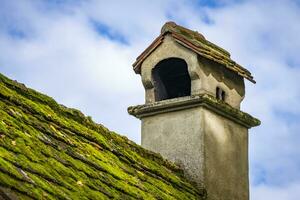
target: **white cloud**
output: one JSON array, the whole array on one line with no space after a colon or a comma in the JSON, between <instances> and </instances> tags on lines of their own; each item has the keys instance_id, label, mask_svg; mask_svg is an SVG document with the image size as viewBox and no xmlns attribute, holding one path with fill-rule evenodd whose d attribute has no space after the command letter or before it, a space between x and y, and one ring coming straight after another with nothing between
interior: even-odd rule
<instances>
[{"instance_id":1,"label":"white cloud","mask_svg":"<svg viewBox=\"0 0 300 200\"><path fill-rule=\"evenodd\" d=\"M300 195L300 183L293 183L289 185L284 187L283 187L262 185L253 187L252 190L251 194L251 199L258 200L264 200L268 199L273 200L298 200Z\"/></svg>"},{"instance_id":2,"label":"white cloud","mask_svg":"<svg viewBox=\"0 0 300 200\"><path fill-rule=\"evenodd\" d=\"M252 130L250 136L250 159L252 190L252 199L274 199L278 198L293 200L300 185L294 182L300 178L300 152L298 148L300 140L299 132L300 128L300 107L298 101L300 97L300 86L297 82L300 78L299 58L300 44L298 37L300 33L300 7L292 1L244 1L237 3L231 1L223 7L212 8L195 6L194 2L188 1L140 1L92 1L79 1L75 4L71 2L58 6L54 4L47 5L42 1L6 1L0 9L0 68L1 72L53 97L65 105L78 108L99 122L139 143L140 136L139 121L129 116L126 110L127 106L143 103L144 93L139 76L134 74L131 65L140 52L158 35L162 24L171 18L190 28L199 30L210 40L230 51L234 59L252 71L258 83L255 85L247 83L247 94L242 108L262 120L262 125ZM105 25L128 40L128 45L118 42L96 32L89 20L93 19ZM9 31L14 30L16 35L8 35ZM272 193L278 196L271 198Z\"/></svg>"}]
</instances>

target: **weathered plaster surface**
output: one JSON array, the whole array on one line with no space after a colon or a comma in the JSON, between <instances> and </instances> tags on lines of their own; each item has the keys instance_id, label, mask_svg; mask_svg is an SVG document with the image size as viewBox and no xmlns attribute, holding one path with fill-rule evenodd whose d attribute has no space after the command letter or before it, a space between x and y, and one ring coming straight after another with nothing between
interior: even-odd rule
<instances>
[{"instance_id":1,"label":"weathered plaster surface","mask_svg":"<svg viewBox=\"0 0 300 200\"><path fill-rule=\"evenodd\" d=\"M203 114L200 107L183 110L169 113L165 113L148 117L142 118L142 146L155 152L159 152L162 156L178 164L185 169L185 175L195 182L200 186L203 185L204 176L203 172L204 168L200 163L204 163L203 139L204 128L201 124L203 121Z\"/></svg>"},{"instance_id":2,"label":"weathered plaster surface","mask_svg":"<svg viewBox=\"0 0 300 200\"><path fill-rule=\"evenodd\" d=\"M244 97L245 93L245 89L243 77L238 76L238 75L217 63L211 61L202 57L198 56L199 73L202 81L201 82L202 84L201 93L211 94L211 95L215 96L216 91L216 87L218 87L225 91L226 96L225 97L225 102L229 104L235 108L240 108L240 104Z\"/></svg>"},{"instance_id":3,"label":"weathered plaster surface","mask_svg":"<svg viewBox=\"0 0 300 200\"><path fill-rule=\"evenodd\" d=\"M152 75L152 69L161 61L165 59L173 57L180 58L186 61L188 66L188 70L191 80L191 95L202 94L209 94L215 96L216 91L216 87L222 88L226 93L225 102L236 108L240 108L240 104L244 97L245 92L244 89L244 81L242 77L220 65L216 63L199 56L197 54L178 43L170 36L166 36L162 44L146 58L142 64L141 71L142 80L145 90L145 97L146 103L151 103L155 102L155 96L154 85Z\"/></svg>"},{"instance_id":4,"label":"weathered plaster surface","mask_svg":"<svg viewBox=\"0 0 300 200\"><path fill-rule=\"evenodd\" d=\"M260 121L245 113L207 94L176 98L127 108L129 113L141 119L142 123L142 146L152 151L160 153L164 157L180 165L184 170L186 176L192 181L196 182L199 188L204 188L207 192L209 200L245 200L249 199L248 170L248 128L259 125Z\"/></svg>"},{"instance_id":5,"label":"weathered plaster surface","mask_svg":"<svg viewBox=\"0 0 300 200\"><path fill-rule=\"evenodd\" d=\"M158 152L164 157L180 165L185 171L185 175L191 180L197 183L200 188L204 187L207 191L208 199L213 200L248 200L248 129L211 111L206 108L200 107L196 107L183 110L159 114L142 118L142 146L154 152Z\"/></svg>"},{"instance_id":6,"label":"weathered plaster surface","mask_svg":"<svg viewBox=\"0 0 300 200\"><path fill-rule=\"evenodd\" d=\"M191 78L191 94L197 94L197 90L201 87L198 75L197 69L198 67L197 54L182 46L174 41L171 36L166 36L164 42L153 52L146 59L143 63L141 68L141 72L142 80L145 90L146 94L146 103L151 103L155 102L155 95L153 82L152 75L152 69L161 61L168 58L174 57L184 59L188 66L189 74Z\"/></svg>"},{"instance_id":7,"label":"weathered plaster surface","mask_svg":"<svg viewBox=\"0 0 300 200\"><path fill-rule=\"evenodd\" d=\"M207 189L208 199L219 200L245 200L249 199L248 170L248 129L234 122L212 112L204 108L203 113L204 137L204 160L205 188Z\"/></svg>"}]
</instances>

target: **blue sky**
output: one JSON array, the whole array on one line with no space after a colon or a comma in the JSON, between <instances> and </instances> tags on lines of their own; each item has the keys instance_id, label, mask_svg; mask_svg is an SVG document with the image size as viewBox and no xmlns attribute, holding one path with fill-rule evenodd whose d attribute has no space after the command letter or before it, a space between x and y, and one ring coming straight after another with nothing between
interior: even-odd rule
<instances>
[{"instance_id":1,"label":"blue sky","mask_svg":"<svg viewBox=\"0 0 300 200\"><path fill-rule=\"evenodd\" d=\"M297 200L300 195L300 108L299 104L300 94L300 38L300 2L289 0L270 0L262 1L256 0L240 1L230 0L212 1L208 0L200 1L192 0L138 1L64 0L49 1L35 0L1 0L0 15L0 72L27 85L53 97L59 102L68 106L78 108L98 122L119 133L135 141L140 144L140 122L127 114L127 106L144 103L144 92L139 75L134 74L131 65L135 59L159 33L162 25L167 21L172 20L180 24L203 33L206 38L231 52L232 58L250 70L257 81L256 85L246 82L246 97L242 105L243 110L262 120L262 126L250 130L250 175L252 200L278 199Z\"/></svg>"}]
</instances>

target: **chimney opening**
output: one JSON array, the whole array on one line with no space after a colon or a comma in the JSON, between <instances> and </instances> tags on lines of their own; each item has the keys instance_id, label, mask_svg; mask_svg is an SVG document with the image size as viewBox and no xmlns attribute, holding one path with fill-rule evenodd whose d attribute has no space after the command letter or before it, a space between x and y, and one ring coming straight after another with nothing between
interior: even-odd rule
<instances>
[{"instance_id":1,"label":"chimney opening","mask_svg":"<svg viewBox=\"0 0 300 200\"><path fill-rule=\"evenodd\" d=\"M216 87L216 98L219 99L220 99L220 95L219 97L220 92L220 88L218 87Z\"/></svg>"},{"instance_id":2,"label":"chimney opening","mask_svg":"<svg viewBox=\"0 0 300 200\"><path fill-rule=\"evenodd\" d=\"M221 100L225 101L225 91L222 91L221 94Z\"/></svg>"},{"instance_id":3,"label":"chimney opening","mask_svg":"<svg viewBox=\"0 0 300 200\"><path fill-rule=\"evenodd\" d=\"M219 100L225 101L226 94L225 91L218 87L216 87L216 98Z\"/></svg>"},{"instance_id":4,"label":"chimney opening","mask_svg":"<svg viewBox=\"0 0 300 200\"><path fill-rule=\"evenodd\" d=\"M155 101L159 101L163 100L186 96L191 96L191 80L188 72L187 63L183 59L177 58L169 58L159 62L152 70L152 75L154 84L155 94Z\"/></svg>"}]
</instances>

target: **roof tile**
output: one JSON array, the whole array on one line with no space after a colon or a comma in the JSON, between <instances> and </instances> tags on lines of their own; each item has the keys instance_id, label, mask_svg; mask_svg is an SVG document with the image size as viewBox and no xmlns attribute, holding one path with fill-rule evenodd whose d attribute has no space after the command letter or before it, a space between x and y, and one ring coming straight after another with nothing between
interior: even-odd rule
<instances>
[{"instance_id":1,"label":"roof tile","mask_svg":"<svg viewBox=\"0 0 300 200\"><path fill-rule=\"evenodd\" d=\"M24 85L11 80L0 74L0 196L9 199L57 199L106 199L110 198L127 199L201 199L202 192L184 178L181 169L172 163L165 160L158 154L148 151L124 137L110 131L102 125L94 123L90 117L85 117L80 111L57 104L52 98L25 87Z\"/></svg>"},{"instance_id":2,"label":"roof tile","mask_svg":"<svg viewBox=\"0 0 300 200\"><path fill-rule=\"evenodd\" d=\"M253 77L249 71L234 61L230 57L230 53L218 46L205 39L203 35L196 31L193 31L184 27L180 26L173 22L168 22L162 27L160 36L155 39L153 43L139 56L133 65L133 67L136 73L140 73L141 65L146 58L162 43L165 36L169 34L173 37L175 41L193 51L199 55L218 63L232 71L254 83L256 83Z\"/></svg>"}]
</instances>

